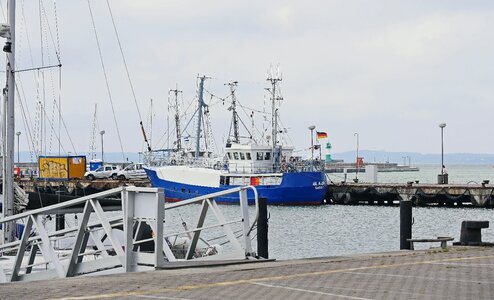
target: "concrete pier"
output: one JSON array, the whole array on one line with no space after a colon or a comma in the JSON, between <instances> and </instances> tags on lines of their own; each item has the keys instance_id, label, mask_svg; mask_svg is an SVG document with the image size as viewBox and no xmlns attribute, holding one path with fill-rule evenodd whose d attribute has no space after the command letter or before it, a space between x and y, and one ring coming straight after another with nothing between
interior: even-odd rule
<instances>
[{"instance_id":1,"label":"concrete pier","mask_svg":"<svg viewBox=\"0 0 494 300\"><path fill-rule=\"evenodd\" d=\"M365 204L398 205L400 200L411 200L413 205L422 206L432 205L447 206L462 206L466 205L480 207L494 207L494 185L484 184L423 184L412 182L404 184L358 183L332 183L328 185L328 191L326 199L335 204Z\"/></svg>"},{"instance_id":2,"label":"concrete pier","mask_svg":"<svg viewBox=\"0 0 494 300\"><path fill-rule=\"evenodd\" d=\"M109 299L113 298L138 299L146 298L155 299L491 299L494 292L494 248L470 247L452 247L447 250L402 251L374 254L254 263L247 263L234 265L198 266L194 268L183 268L100 276L93 276L34 282L0 284L0 299Z\"/></svg>"}]
</instances>

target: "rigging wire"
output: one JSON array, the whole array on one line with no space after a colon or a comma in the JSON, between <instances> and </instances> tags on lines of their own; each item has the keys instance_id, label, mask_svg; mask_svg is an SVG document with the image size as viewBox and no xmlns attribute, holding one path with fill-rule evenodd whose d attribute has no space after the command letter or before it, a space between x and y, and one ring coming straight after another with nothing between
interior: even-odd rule
<instances>
[{"instance_id":1,"label":"rigging wire","mask_svg":"<svg viewBox=\"0 0 494 300\"><path fill-rule=\"evenodd\" d=\"M47 29L52 41L55 52L56 57L59 64L61 63L60 50L60 46L58 30L58 25L56 9L56 1L54 1L55 22L57 40L56 38L57 44L55 44L55 40L53 36L53 35L46 11L45 9L43 0L40 0L40 4L41 8L40 12L43 12L43 14L46 24ZM41 19L41 14L40 17Z\"/></svg>"},{"instance_id":2,"label":"rigging wire","mask_svg":"<svg viewBox=\"0 0 494 300\"><path fill-rule=\"evenodd\" d=\"M138 113L140 125L143 133L145 142L147 145L149 151L151 151L151 147L149 143L144 130L142 118L141 113L139 108L135 91L130 75L130 74L125 57L122 46L119 36L115 21L113 15L109 0L106 0L106 1L111 18L113 27L115 33L119 48L126 72L129 83L133 97L136 108Z\"/></svg>"},{"instance_id":3,"label":"rigging wire","mask_svg":"<svg viewBox=\"0 0 494 300\"><path fill-rule=\"evenodd\" d=\"M26 115L26 111L22 102L22 98L16 81L16 90L18 97L21 101L18 102L20 107L23 118L22 118L24 126L24 129L27 134L25 134L25 135L29 149L31 156L31 161L33 161L33 157L32 155L35 150L34 145L34 141L32 137L32 134L31 129L29 126L28 120L29 120ZM38 157L37 153L36 152L36 157ZM32 146L33 148L30 147Z\"/></svg>"},{"instance_id":4,"label":"rigging wire","mask_svg":"<svg viewBox=\"0 0 494 300\"><path fill-rule=\"evenodd\" d=\"M89 10L93 27L93 29L95 36L101 64L104 75L107 91L109 98L111 106L114 121L116 126L117 134L122 154L123 159L125 162L125 156L119 128L115 112L112 96L109 84L105 66L104 63L101 49L97 32L93 14L90 2L90 0L87 0Z\"/></svg>"}]
</instances>

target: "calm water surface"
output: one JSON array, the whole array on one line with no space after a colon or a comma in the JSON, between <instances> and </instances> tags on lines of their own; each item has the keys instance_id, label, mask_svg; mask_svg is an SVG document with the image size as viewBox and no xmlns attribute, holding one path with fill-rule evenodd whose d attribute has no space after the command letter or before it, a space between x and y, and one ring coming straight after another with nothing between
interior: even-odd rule
<instances>
[{"instance_id":1,"label":"calm water surface","mask_svg":"<svg viewBox=\"0 0 494 300\"><path fill-rule=\"evenodd\" d=\"M272 206L268 207L270 216L269 225L269 249L271 257L279 259L301 258L340 255L399 250L399 207L369 206L353 206L325 205L314 207L290 207ZM455 241L459 241L461 222L465 220L487 220L491 222L491 228L483 229L483 240L494 242L494 209L472 208L413 207L414 224L412 229L414 238L434 238L438 236L449 236L454 237ZM480 182L487 179L494 183L494 168L490 165L453 165L447 167L450 183L457 183ZM425 183L436 183L439 166L420 166L420 172L378 173L378 181L384 182L404 183L415 179ZM427 244L420 244L415 248L424 249L432 246ZM233 211L233 207L226 208Z\"/></svg>"},{"instance_id":2,"label":"calm water surface","mask_svg":"<svg viewBox=\"0 0 494 300\"><path fill-rule=\"evenodd\" d=\"M293 207L269 206L269 245L270 257L278 259L286 259L331 256L399 250L399 207L322 205L311 207ZM450 236L459 241L461 222L465 220L487 220L491 222L490 226L494 228L494 209L472 208L415 207L414 212L413 238L433 238L439 236ZM487 178L494 183L494 169L490 166L449 166L450 182L456 183L479 182ZM176 232L183 229L181 224L184 220L190 229L197 220L200 205L193 205L176 210L167 210L165 217L165 232ZM379 173L378 177L381 182L402 182L417 180L423 182L434 183L440 170L437 166L420 166L421 170L417 172L395 173ZM241 216L239 206L219 206L227 219L237 219ZM484 241L494 242L494 229L488 228L482 231ZM205 238L213 238L224 234L221 229L203 233ZM215 223L211 210L204 226ZM417 248L425 249L432 245L419 244ZM343 174L330 175L336 179ZM255 208L250 207L252 215ZM240 230L237 225L234 230ZM254 239L254 248L257 247Z\"/></svg>"}]
</instances>

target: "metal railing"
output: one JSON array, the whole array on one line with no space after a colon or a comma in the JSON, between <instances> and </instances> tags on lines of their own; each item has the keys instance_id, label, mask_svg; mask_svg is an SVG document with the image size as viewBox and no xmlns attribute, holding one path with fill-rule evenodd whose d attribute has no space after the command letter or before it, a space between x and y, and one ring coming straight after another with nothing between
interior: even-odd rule
<instances>
[{"instance_id":1,"label":"metal railing","mask_svg":"<svg viewBox=\"0 0 494 300\"><path fill-rule=\"evenodd\" d=\"M5 263L0 265L0 282L11 281L23 281L70 277L112 269L119 269L129 273L138 270L138 266L163 267L168 262L202 259L244 259L248 256L254 256L251 244L252 231L256 224L258 216L258 202L257 192L254 187L241 187L191 199L165 206L163 189L155 188L141 188L129 186L118 188L0 219L0 224L11 222L25 222L25 227L20 240L6 244L0 245L0 254L16 253L8 267ZM164 235L165 211L192 204L202 204L197 223L190 229L171 234ZM232 252L213 256L197 255L198 242L201 238L201 233L212 228L222 228L233 248ZM61 230L49 230L43 219L44 215L65 212L80 212L83 216L78 218L80 224ZM239 192L241 214L241 219L227 220L221 212L214 198ZM179 258L169 242L169 237L191 234L184 258ZM119 194L120 199L114 199L116 205L121 207L120 215L108 216L99 201ZM256 211L254 221L250 224L247 200L247 189L252 189L255 196ZM217 221L215 225L203 226L208 210L212 211ZM235 223L242 223L241 244L230 226ZM55 247L61 238L69 242L69 251L62 251ZM152 243L152 251L142 249L145 243ZM123 231L123 242L116 234L117 229ZM152 234L147 236L144 234L146 227L151 229ZM94 247L87 247L90 240ZM109 242L102 243L105 237Z\"/></svg>"}]
</instances>

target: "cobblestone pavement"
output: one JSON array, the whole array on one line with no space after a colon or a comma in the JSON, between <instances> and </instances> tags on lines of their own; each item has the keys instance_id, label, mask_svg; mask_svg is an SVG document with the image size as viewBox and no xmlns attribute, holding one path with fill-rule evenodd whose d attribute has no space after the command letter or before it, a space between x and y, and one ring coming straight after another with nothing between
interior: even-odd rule
<instances>
[{"instance_id":1,"label":"cobblestone pavement","mask_svg":"<svg viewBox=\"0 0 494 300\"><path fill-rule=\"evenodd\" d=\"M283 261L223 266L151 271L146 272L84 277L46 281L0 284L0 299L45 299L49 298L84 299L120 298L129 299L304 299L492 299L494 295L494 248L479 248L453 247L448 250L407 251L362 255Z\"/></svg>"}]
</instances>

